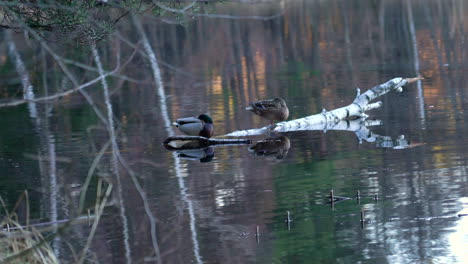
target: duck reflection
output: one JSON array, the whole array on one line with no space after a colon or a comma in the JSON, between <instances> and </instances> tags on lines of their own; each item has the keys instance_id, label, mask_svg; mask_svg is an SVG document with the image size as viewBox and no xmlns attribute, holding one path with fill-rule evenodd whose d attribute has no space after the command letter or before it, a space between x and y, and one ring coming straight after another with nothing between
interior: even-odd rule
<instances>
[{"instance_id":1,"label":"duck reflection","mask_svg":"<svg viewBox=\"0 0 468 264\"><path fill-rule=\"evenodd\" d=\"M254 146L249 147L248 150L253 154L257 156L276 157L276 159L284 159L287 155L290 148L290 142L289 138L283 135L275 135L277 136L272 136L262 141L257 142Z\"/></svg>"},{"instance_id":2,"label":"duck reflection","mask_svg":"<svg viewBox=\"0 0 468 264\"><path fill-rule=\"evenodd\" d=\"M163 144L166 149L176 152L178 158L190 160L198 160L201 162L209 162L213 159L214 155L214 147L209 147L205 141L195 140L171 140L169 141L165 141Z\"/></svg>"},{"instance_id":3,"label":"duck reflection","mask_svg":"<svg viewBox=\"0 0 468 264\"><path fill-rule=\"evenodd\" d=\"M168 138L162 143L167 150L176 151L177 157L190 160L198 160L201 162L210 162L214 156L214 147L228 147L236 145L248 145L252 144L252 141L247 139L213 139L213 140L202 137L178 136ZM279 160L284 159L288 154L290 147L290 139L286 136L274 133L268 133L268 138L258 142L254 145L248 148L249 152L257 156L274 157Z\"/></svg>"},{"instance_id":4,"label":"duck reflection","mask_svg":"<svg viewBox=\"0 0 468 264\"><path fill-rule=\"evenodd\" d=\"M211 162L214 156L214 148L212 147L207 147L209 148L197 149L192 149L180 150L176 151L177 157L182 159L191 160L198 160L203 163L204 162Z\"/></svg>"}]
</instances>

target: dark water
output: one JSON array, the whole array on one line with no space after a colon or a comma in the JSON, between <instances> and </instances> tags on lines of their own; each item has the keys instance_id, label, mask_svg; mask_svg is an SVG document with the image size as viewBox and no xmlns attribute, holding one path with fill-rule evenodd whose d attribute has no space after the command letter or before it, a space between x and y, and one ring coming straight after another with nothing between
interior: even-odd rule
<instances>
[{"instance_id":1,"label":"dark water","mask_svg":"<svg viewBox=\"0 0 468 264\"><path fill-rule=\"evenodd\" d=\"M266 20L250 17L232 19L206 16L185 19L178 25L148 17L122 18L111 35L97 47L104 69L115 69L120 54L121 75L107 77L117 145L112 146L109 132L95 109L107 120L108 108L100 81L85 89L94 106L80 93L38 103L0 108L0 194L11 209L25 189L29 193L31 221L48 222L85 215L88 207L94 215L97 196L101 197L111 182L112 190L87 255L88 260L103 263L157 262L172 263L468 263L468 217L457 216L468 213L466 148L468 75L465 15L468 10L465 1L284 1L272 4L219 4L214 13L242 16L274 16ZM246 145L213 147L214 157L208 162L178 158L179 153L168 151L160 144L171 134L180 132L166 126L167 121L208 112L214 120L216 137L237 130L261 127L269 123L243 109L250 101L281 96L287 101L293 119L347 105L354 99L356 86L363 91L395 77L411 77L424 75L425 81L408 85L402 93L390 93L382 97L383 107L369 112L369 120L380 119L383 125L368 128L374 133L395 140L402 135L412 144L405 148L385 147L375 142L359 141L354 132L345 131L300 131L283 133L290 141L290 147L282 157L253 155ZM0 96L3 102L22 97L21 72L8 46L13 42L24 63L36 97L54 94L75 87L41 42L4 29L0 34ZM81 252L92 229L87 223L78 223L70 226L50 243L60 260L74 262L72 251ZM48 43L59 56L96 68L90 46L75 48L58 43ZM162 99L138 28L141 23L158 60L165 94ZM69 69L80 84L98 77L97 72L67 63ZM88 174L92 175L82 212L77 212ZM330 205L327 198L332 188L335 195L353 198ZM25 220L25 205L20 204L18 215ZM98 196L98 178L105 182ZM139 51L132 57L134 49L128 43L138 46ZM361 201L354 200L357 189L361 195ZM255 143L266 136L252 136ZM286 223L287 210L293 222ZM208 152L184 153L197 156Z\"/></svg>"}]
</instances>

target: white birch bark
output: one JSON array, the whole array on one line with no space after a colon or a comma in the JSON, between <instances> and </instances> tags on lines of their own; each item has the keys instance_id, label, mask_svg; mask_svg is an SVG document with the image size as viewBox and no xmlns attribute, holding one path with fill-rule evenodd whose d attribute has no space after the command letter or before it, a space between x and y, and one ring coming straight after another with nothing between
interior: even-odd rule
<instances>
[{"instance_id":1,"label":"white birch bark","mask_svg":"<svg viewBox=\"0 0 468 264\"><path fill-rule=\"evenodd\" d=\"M419 77L415 78L403 78L399 77L390 80L385 83L376 86L362 94L360 94L360 89L358 88L355 100L347 106L330 111L323 110L322 113L288 121L280 122L272 129L268 126L261 128L235 131L225 135L225 136L238 137L258 135L264 134L270 132L287 132L305 130L328 130L335 126L342 120L352 117L366 118L368 117L365 112L372 109L379 108L382 104L380 101L375 103L369 103L373 100L391 91L402 92L402 86L423 79Z\"/></svg>"},{"instance_id":2,"label":"white birch bark","mask_svg":"<svg viewBox=\"0 0 468 264\"><path fill-rule=\"evenodd\" d=\"M16 70L20 76L23 89L23 100L28 102L28 107L30 116L34 121L39 122L36 103L32 101L35 97L32 84L31 84L28 73L21 57L17 49L10 30L5 30L5 36L7 40L8 44L8 48L10 55L14 61ZM35 124L38 125L40 124Z\"/></svg>"},{"instance_id":3,"label":"white birch bark","mask_svg":"<svg viewBox=\"0 0 468 264\"><path fill-rule=\"evenodd\" d=\"M409 25L409 30L411 38L412 48L413 54L414 70L417 75L421 74L420 73L419 54L415 28L412 7L412 1L406 1ZM422 129L425 129L425 111L424 106L425 104L424 99L424 95L422 86L422 82L420 79L417 83L418 99L419 107L419 111Z\"/></svg>"}]
</instances>

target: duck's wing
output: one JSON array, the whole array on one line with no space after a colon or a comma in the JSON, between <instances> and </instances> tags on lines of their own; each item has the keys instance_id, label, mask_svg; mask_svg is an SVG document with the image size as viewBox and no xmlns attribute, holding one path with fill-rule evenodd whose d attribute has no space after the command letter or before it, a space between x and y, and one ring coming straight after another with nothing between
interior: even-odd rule
<instances>
[{"instance_id":1,"label":"duck's wing","mask_svg":"<svg viewBox=\"0 0 468 264\"><path fill-rule=\"evenodd\" d=\"M196 123L200 123L201 125L202 121L201 120L195 117L185 117L187 118L182 118L175 120L177 121L173 123L174 125L179 126L187 124Z\"/></svg>"},{"instance_id":2,"label":"duck's wing","mask_svg":"<svg viewBox=\"0 0 468 264\"><path fill-rule=\"evenodd\" d=\"M252 105L256 108L260 110L276 110L280 108L280 105L273 100L271 99L269 100L264 100L253 103Z\"/></svg>"},{"instance_id":3,"label":"duck's wing","mask_svg":"<svg viewBox=\"0 0 468 264\"><path fill-rule=\"evenodd\" d=\"M194 117L186 117L188 118L184 118L178 119L176 120L175 124L179 129L179 130L185 134L193 136L198 136L201 131L202 131L204 126L204 122Z\"/></svg>"}]
</instances>

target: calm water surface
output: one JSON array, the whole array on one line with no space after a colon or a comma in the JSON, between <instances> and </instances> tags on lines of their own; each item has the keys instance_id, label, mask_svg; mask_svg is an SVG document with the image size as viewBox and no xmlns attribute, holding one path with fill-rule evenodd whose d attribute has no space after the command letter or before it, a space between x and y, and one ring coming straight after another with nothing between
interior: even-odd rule
<instances>
[{"instance_id":1,"label":"calm water surface","mask_svg":"<svg viewBox=\"0 0 468 264\"><path fill-rule=\"evenodd\" d=\"M109 139L109 131L96 113L96 108L106 120L108 110L100 81L85 89L94 106L79 93L39 103L0 108L0 193L11 209L25 189L29 192L32 222L46 222L77 217L80 198L88 175L92 175L84 204L93 214L99 178L113 184L113 188L88 253L89 260L104 263L156 262L167 263L468 263L468 217L457 216L468 213L467 137L468 75L465 17L467 6L463 1L381 1L283 1L279 3L247 5L216 4L216 14L275 16L269 19L198 17L174 24L145 17L121 19L113 33L97 47L105 70L114 69L119 53L122 63L129 61L119 72L120 76L107 77L116 132L116 146ZM248 145L218 146L206 151L170 152L161 145L168 136L181 133L164 122L208 112L214 120L216 137L237 130L261 127L269 123L243 109L249 102L279 96L287 101L293 119L347 105L354 99L356 86L363 91L395 77L424 75L425 81L408 85L402 93L390 93L382 97L383 107L369 112L370 120L381 120L383 125L368 127L375 135L391 137L390 144L360 140L353 131L300 131L283 133L290 141L290 149L281 146L284 155L253 155ZM3 29L0 33L0 98L5 102L22 96L21 75L9 46L13 43L23 60L36 97L57 93L73 87L58 65L40 43ZM87 223L73 225L52 241L54 251L62 261L74 262L70 247L79 252L84 246L91 230ZM165 97L161 97L136 24L140 23L159 61ZM59 55L95 68L90 47L76 48L50 43ZM96 77L97 72L67 64L81 84ZM326 198L332 188L335 195L352 198L330 205ZM403 136L411 144L401 149L391 145ZM133 49L128 43L138 44L139 52L132 57ZM18 209L21 220L26 216L24 205ZM252 136L254 144L267 136ZM358 189L362 198L358 201L354 198ZM203 155L192 159L179 157L184 156ZM286 222L288 210L293 222Z\"/></svg>"}]
</instances>

